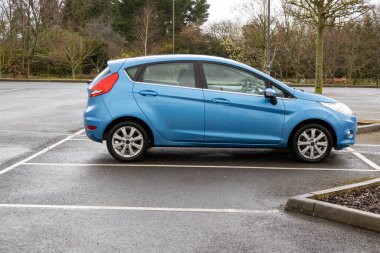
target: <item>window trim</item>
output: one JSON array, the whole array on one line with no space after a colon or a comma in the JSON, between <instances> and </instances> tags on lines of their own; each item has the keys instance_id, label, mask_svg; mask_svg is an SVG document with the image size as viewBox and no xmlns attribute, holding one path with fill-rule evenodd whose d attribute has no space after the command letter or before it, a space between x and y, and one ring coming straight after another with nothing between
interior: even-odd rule
<instances>
[{"instance_id":1,"label":"window trim","mask_svg":"<svg viewBox=\"0 0 380 253\"><path fill-rule=\"evenodd\" d=\"M137 74L137 77L135 82L148 85L154 85L170 87L184 88L193 89L202 89L200 77L199 61L189 60L171 60L169 61L160 61L149 63L147 63L140 65L140 68ZM189 63L193 64L194 75L195 85L194 87L183 86L167 84L153 83L149 83L143 82L143 75L145 71L148 66L156 65L169 64L174 64L177 63Z\"/></svg>"},{"instance_id":2,"label":"window trim","mask_svg":"<svg viewBox=\"0 0 380 253\"><path fill-rule=\"evenodd\" d=\"M201 61L200 63L201 67L201 71L200 73L202 86L206 88L203 89L206 89L210 91L221 92L236 94L247 95L259 96L263 96L265 95L252 94L240 92L226 91L209 89L207 82L206 76L204 71L203 64L212 64L224 66L228 67L244 72L262 80L265 81L266 87L268 83L272 86L273 86L282 91L286 95L283 97L276 97L279 99L294 99L295 97L290 93L281 87L274 83L268 79L258 74L241 67L233 65L226 63L217 62L213 61Z\"/></svg>"}]
</instances>

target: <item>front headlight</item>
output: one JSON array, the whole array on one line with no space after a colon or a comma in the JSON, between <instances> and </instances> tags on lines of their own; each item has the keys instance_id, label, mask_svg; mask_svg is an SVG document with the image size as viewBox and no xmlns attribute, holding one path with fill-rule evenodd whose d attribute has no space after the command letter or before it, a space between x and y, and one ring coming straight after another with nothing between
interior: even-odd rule
<instances>
[{"instance_id":1,"label":"front headlight","mask_svg":"<svg viewBox=\"0 0 380 253\"><path fill-rule=\"evenodd\" d=\"M344 104L339 102L335 103L329 103L319 102L323 105L337 112L341 112L340 113L352 116L354 115L354 113L348 106Z\"/></svg>"}]
</instances>

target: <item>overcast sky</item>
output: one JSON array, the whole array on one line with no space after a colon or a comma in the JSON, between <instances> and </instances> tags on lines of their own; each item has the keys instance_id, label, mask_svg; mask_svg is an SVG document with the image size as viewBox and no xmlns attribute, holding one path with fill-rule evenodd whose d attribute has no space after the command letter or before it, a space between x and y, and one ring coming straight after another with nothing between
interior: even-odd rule
<instances>
[{"instance_id":1,"label":"overcast sky","mask_svg":"<svg viewBox=\"0 0 380 253\"><path fill-rule=\"evenodd\" d=\"M243 22L248 20L248 15L244 16L238 10L238 6L241 6L244 2L252 0L206 0L210 5L208 23L207 21L206 25L213 22L223 20L232 20L239 19ZM281 0L271 0L272 10L276 9L281 8ZM379 4L380 0L370 0L374 4Z\"/></svg>"},{"instance_id":2,"label":"overcast sky","mask_svg":"<svg viewBox=\"0 0 380 253\"><path fill-rule=\"evenodd\" d=\"M210 4L209 15L210 13L209 18L207 23L211 23L217 21L224 20L243 19L247 19L249 15L245 16L241 16L241 13L237 10L239 6L240 6L245 2L250 1L248 0L207 0L208 4ZM271 3L274 8L278 8L280 6L281 0L271 0ZM241 20L244 21L246 20Z\"/></svg>"}]
</instances>

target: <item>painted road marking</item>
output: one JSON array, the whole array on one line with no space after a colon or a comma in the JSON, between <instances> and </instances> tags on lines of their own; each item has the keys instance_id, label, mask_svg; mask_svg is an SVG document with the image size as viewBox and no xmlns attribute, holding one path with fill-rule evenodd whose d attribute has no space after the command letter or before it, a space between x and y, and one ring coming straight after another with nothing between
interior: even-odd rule
<instances>
[{"instance_id":1,"label":"painted road marking","mask_svg":"<svg viewBox=\"0 0 380 253\"><path fill-rule=\"evenodd\" d=\"M15 91L25 90L28 88L20 88L18 89L14 89L0 90L0 93L10 92Z\"/></svg>"},{"instance_id":2,"label":"painted road marking","mask_svg":"<svg viewBox=\"0 0 380 253\"><path fill-rule=\"evenodd\" d=\"M380 97L380 94L376 94L368 92L361 92L362 94L366 94L378 97Z\"/></svg>"},{"instance_id":3,"label":"painted road marking","mask_svg":"<svg viewBox=\"0 0 380 253\"><path fill-rule=\"evenodd\" d=\"M4 169L0 171L0 175L4 174L17 167L41 155L58 146L64 143L74 137L84 132L84 129L75 133L56 143L51 145L48 147L26 158Z\"/></svg>"},{"instance_id":4,"label":"painted road marking","mask_svg":"<svg viewBox=\"0 0 380 253\"><path fill-rule=\"evenodd\" d=\"M355 146L362 147L380 147L380 144L356 144L353 146L357 147Z\"/></svg>"},{"instance_id":5,"label":"painted road marking","mask_svg":"<svg viewBox=\"0 0 380 253\"><path fill-rule=\"evenodd\" d=\"M357 151L352 148L348 147L347 150L351 151L352 153L364 162L376 170L380 171L380 166L376 164L372 161L367 158Z\"/></svg>"},{"instance_id":6,"label":"painted road marking","mask_svg":"<svg viewBox=\"0 0 380 253\"><path fill-rule=\"evenodd\" d=\"M360 113L373 114L379 114L380 112L373 112L365 111L355 110L355 113Z\"/></svg>"},{"instance_id":7,"label":"painted road marking","mask_svg":"<svg viewBox=\"0 0 380 253\"><path fill-rule=\"evenodd\" d=\"M138 207L116 206L90 206L68 205L44 205L22 204L0 204L0 208L26 208L49 209L63 209L68 210L66 209L83 210L113 210L136 211L148 211L171 212L188 212L211 213L230 213L253 214L277 214L281 212L277 209L267 210L261 210L239 209L222 209L200 208L177 208L155 207Z\"/></svg>"},{"instance_id":8,"label":"painted road marking","mask_svg":"<svg viewBox=\"0 0 380 253\"><path fill-rule=\"evenodd\" d=\"M1 132L7 132L26 133L33 134L50 135L62 135L69 136L73 134L71 133L67 133L51 132L34 131L24 130L13 130L7 129L3 129L1 130L0 131Z\"/></svg>"},{"instance_id":9,"label":"painted road marking","mask_svg":"<svg viewBox=\"0 0 380 253\"><path fill-rule=\"evenodd\" d=\"M350 169L318 168L305 168L283 167L270 167L248 166L235 166L233 165L229 166L207 165L185 165L179 164L175 165L171 164L115 164L95 164L73 163L24 163L24 165L39 166L52 166L87 167L89 166L94 167L147 167L170 168L204 168L227 169L243 169L266 170L296 170L303 171L301 170L308 171L349 171L370 172L374 172L375 170Z\"/></svg>"},{"instance_id":10,"label":"painted road marking","mask_svg":"<svg viewBox=\"0 0 380 253\"><path fill-rule=\"evenodd\" d=\"M365 151L360 151L361 154L366 155L380 155L380 152ZM353 153L350 151L344 151L341 153Z\"/></svg>"}]
</instances>

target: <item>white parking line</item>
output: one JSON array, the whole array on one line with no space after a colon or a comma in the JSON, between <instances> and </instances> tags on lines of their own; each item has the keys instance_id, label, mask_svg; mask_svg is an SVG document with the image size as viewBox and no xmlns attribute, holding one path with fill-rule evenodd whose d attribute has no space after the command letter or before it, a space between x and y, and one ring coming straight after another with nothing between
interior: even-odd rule
<instances>
[{"instance_id":1,"label":"white parking line","mask_svg":"<svg viewBox=\"0 0 380 253\"><path fill-rule=\"evenodd\" d=\"M359 147L380 147L380 145L378 144L355 144L354 147L358 146Z\"/></svg>"},{"instance_id":2,"label":"white parking line","mask_svg":"<svg viewBox=\"0 0 380 253\"><path fill-rule=\"evenodd\" d=\"M28 88L20 88L18 89L14 89L0 90L0 93L10 92L14 91L25 90Z\"/></svg>"},{"instance_id":3,"label":"white parking line","mask_svg":"<svg viewBox=\"0 0 380 253\"><path fill-rule=\"evenodd\" d=\"M355 110L355 113L359 113L374 114L380 114L380 112L378 112L374 111L376 112L366 111Z\"/></svg>"},{"instance_id":4,"label":"white parking line","mask_svg":"<svg viewBox=\"0 0 380 253\"><path fill-rule=\"evenodd\" d=\"M372 161L367 158L357 151L352 148L348 147L347 150L351 151L352 153L364 162L376 170L380 171L380 166L376 164Z\"/></svg>"},{"instance_id":5,"label":"white parking line","mask_svg":"<svg viewBox=\"0 0 380 253\"><path fill-rule=\"evenodd\" d=\"M64 135L69 136L73 134L71 133L49 132L36 131L22 130L13 130L7 129L4 129L0 130L0 132L9 132L24 133L33 134L50 135Z\"/></svg>"},{"instance_id":6,"label":"white parking line","mask_svg":"<svg viewBox=\"0 0 380 253\"><path fill-rule=\"evenodd\" d=\"M367 92L361 92L362 94L366 94L374 96L380 97L380 94L376 94Z\"/></svg>"},{"instance_id":7,"label":"white parking line","mask_svg":"<svg viewBox=\"0 0 380 253\"><path fill-rule=\"evenodd\" d=\"M147 167L170 168L204 168L227 169L242 169L265 170L285 170L308 171L353 171L368 172L372 172L376 170L352 169L347 169L341 168L343 169L325 168L305 168L283 167L270 167L248 166L238 166L230 165L232 166L204 165L187 165L179 164L175 165L171 164L142 164L138 163L134 164L98 164L70 163L24 163L24 165L41 166L49 166L82 167Z\"/></svg>"},{"instance_id":8,"label":"white parking line","mask_svg":"<svg viewBox=\"0 0 380 253\"><path fill-rule=\"evenodd\" d=\"M62 144L85 131L84 130L84 129L75 133L56 143L24 159L4 169L0 171L0 175L4 174L17 167L47 152L55 147L56 147Z\"/></svg>"},{"instance_id":9,"label":"white parking line","mask_svg":"<svg viewBox=\"0 0 380 253\"><path fill-rule=\"evenodd\" d=\"M378 105L374 106L365 106L367 105L360 106L352 105L349 107L354 109L357 108L379 108L379 106Z\"/></svg>"},{"instance_id":10,"label":"white parking line","mask_svg":"<svg viewBox=\"0 0 380 253\"><path fill-rule=\"evenodd\" d=\"M380 152L364 151L360 151L360 154L367 155L380 155ZM338 152L343 153L351 153L353 152L349 150L343 151L343 150Z\"/></svg>"},{"instance_id":11,"label":"white parking line","mask_svg":"<svg viewBox=\"0 0 380 253\"><path fill-rule=\"evenodd\" d=\"M230 213L253 214L277 214L281 211L276 209L268 210L261 210L239 209L222 209L200 208L176 208L154 207L137 207L115 206L90 206L68 205L44 205L22 204L0 204L0 208L26 208L49 209L63 209L68 210L66 209L89 210L113 210L136 211L148 211L171 212L187 212L210 213Z\"/></svg>"}]
</instances>

